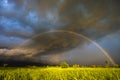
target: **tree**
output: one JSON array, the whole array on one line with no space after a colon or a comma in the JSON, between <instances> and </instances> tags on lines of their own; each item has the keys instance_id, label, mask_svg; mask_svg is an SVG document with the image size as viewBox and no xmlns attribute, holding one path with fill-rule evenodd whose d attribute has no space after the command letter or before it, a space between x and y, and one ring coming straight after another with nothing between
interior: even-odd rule
<instances>
[{"instance_id":1,"label":"tree","mask_svg":"<svg viewBox=\"0 0 120 80\"><path fill-rule=\"evenodd\" d=\"M7 67L9 65L7 64L3 64L3 67Z\"/></svg>"},{"instance_id":2,"label":"tree","mask_svg":"<svg viewBox=\"0 0 120 80\"><path fill-rule=\"evenodd\" d=\"M105 63L105 67L109 67L109 61L106 60Z\"/></svg>"},{"instance_id":3,"label":"tree","mask_svg":"<svg viewBox=\"0 0 120 80\"><path fill-rule=\"evenodd\" d=\"M73 66L74 68L78 68L81 67L77 64L74 64Z\"/></svg>"},{"instance_id":4,"label":"tree","mask_svg":"<svg viewBox=\"0 0 120 80\"><path fill-rule=\"evenodd\" d=\"M96 68L96 65L91 65L92 68Z\"/></svg>"},{"instance_id":5,"label":"tree","mask_svg":"<svg viewBox=\"0 0 120 80\"><path fill-rule=\"evenodd\" d=\"M69 66L70 65L66 62L61 62L60 66L63 68L68 68Z\"/></svg>"},{"instance_id":6,"label":"tree","mask_svg":"<svg viewBox=\"0 0 120 80\"><path fill-rule=\"evenodd\" d=\"M114 64L114 67L117 68L120 66L118 64Z\"/></svg>"}]
</instances>

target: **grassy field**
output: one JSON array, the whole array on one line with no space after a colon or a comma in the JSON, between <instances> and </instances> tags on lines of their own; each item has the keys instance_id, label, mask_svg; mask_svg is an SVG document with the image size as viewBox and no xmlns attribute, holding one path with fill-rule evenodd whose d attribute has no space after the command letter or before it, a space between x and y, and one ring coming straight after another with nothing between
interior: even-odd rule
<instances>
[{"instance_id":1,"label":"grassy field","mask_svg":"<svg viewBox=\"0 0 120 80\"><path fill-rule=\"evenodd\" d=\"M56 68L54 67L42 68L38 67L30 68L2 68L4 67L0 68L0 80L120 80L120 68L58 68L60 67Z\"/></svg>"}]
</instances>

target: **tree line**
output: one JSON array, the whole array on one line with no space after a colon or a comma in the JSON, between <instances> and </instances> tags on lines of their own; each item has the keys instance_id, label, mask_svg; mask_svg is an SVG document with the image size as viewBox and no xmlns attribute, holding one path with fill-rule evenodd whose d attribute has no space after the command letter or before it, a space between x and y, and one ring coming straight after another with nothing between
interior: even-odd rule
<instances>
[{"instance_id":1,"label":"tree line","mask_svg":"<svg viewBox=\"0 0 120 80\"><path fill-rule=\"evenodd\" d=\"M71 66L66 62L65 61L61 62L59 66L57 67L66 68L73 67L74 68L87 67L93 67L91 68L102 67L107 68L111 67L109 62L109 60L108 62L106 59L105 64L104 66L100 65L96 65L84 66L80 66L79 64L75 64ZM119 68L120 66L118 64L114 64L112 67ZM3 67L8 67L8 64L3 64ZM37 66L33 66L27 65L27 67L35 67ZM46 66L49 67L51 66ZM54 67L56 67L55 65ZM44 67L45 67L45 66L44 65Z\"/></svg>"},{"instance_id":2,"label":"tree line","mask_svg":"<svg viewBox=\"0 0 120 80\"><path fill-rule=\"evenodd\" d=\"M103 67L107 68L111 67L109 61L105 61L105 65L103 66L97 65L85 66L80 66L79 64L75 64L71 66L75 68L84 67L90 67L94 68L99 67ZM70 67L68 63L64 61L65 62L61 62L60 65L60 67L65 68L66 68ZM120 66L118 64L114 64L113 67L118 68Z\"/></svg>"}]
</instances>

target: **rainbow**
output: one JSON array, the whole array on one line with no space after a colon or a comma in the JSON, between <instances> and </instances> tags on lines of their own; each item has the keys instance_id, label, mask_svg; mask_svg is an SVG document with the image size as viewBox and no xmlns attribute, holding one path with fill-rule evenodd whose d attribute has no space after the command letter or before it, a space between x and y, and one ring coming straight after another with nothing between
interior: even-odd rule
<instances>
[{"instance_id":1,"label":"rainbow","mask_svg":"<svg viewBox=\"0 0 120 80\"><path fill-rule=\"evenodd\" d=\"M40 33L36 35L31 37L31 39L33 39L44 34L51 33L55 32L66 33L72 34L83 38L94 44L94 45L100 49L109 60L113 65L117 64L115 62L106 50L101 47L98 43L91 39L90 38L78 33L72 31L64 30L50 30L52 31L48 31L41 33ZM30 40L25 40L22 44L17 47L20 47L24 44Z\"/></svg>"}]
</instances>

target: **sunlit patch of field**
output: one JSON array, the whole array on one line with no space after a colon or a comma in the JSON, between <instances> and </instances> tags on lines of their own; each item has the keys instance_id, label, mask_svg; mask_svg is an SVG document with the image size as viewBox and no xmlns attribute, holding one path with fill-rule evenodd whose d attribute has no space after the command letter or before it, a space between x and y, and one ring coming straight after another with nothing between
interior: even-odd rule
<instances>
[{"instance_id":1,"label":"sunlit patch of field","mask_svg":"<svg viewBox=\"0 0 120 80\"><path fill-rule=\"evenodd\" d=\"M120 68L64 68L56 67L58 68L54 67L46 68L34 67L30 67L32 68L0 68L0 80L120 80Z\"/></svg>"}]
</instances>

